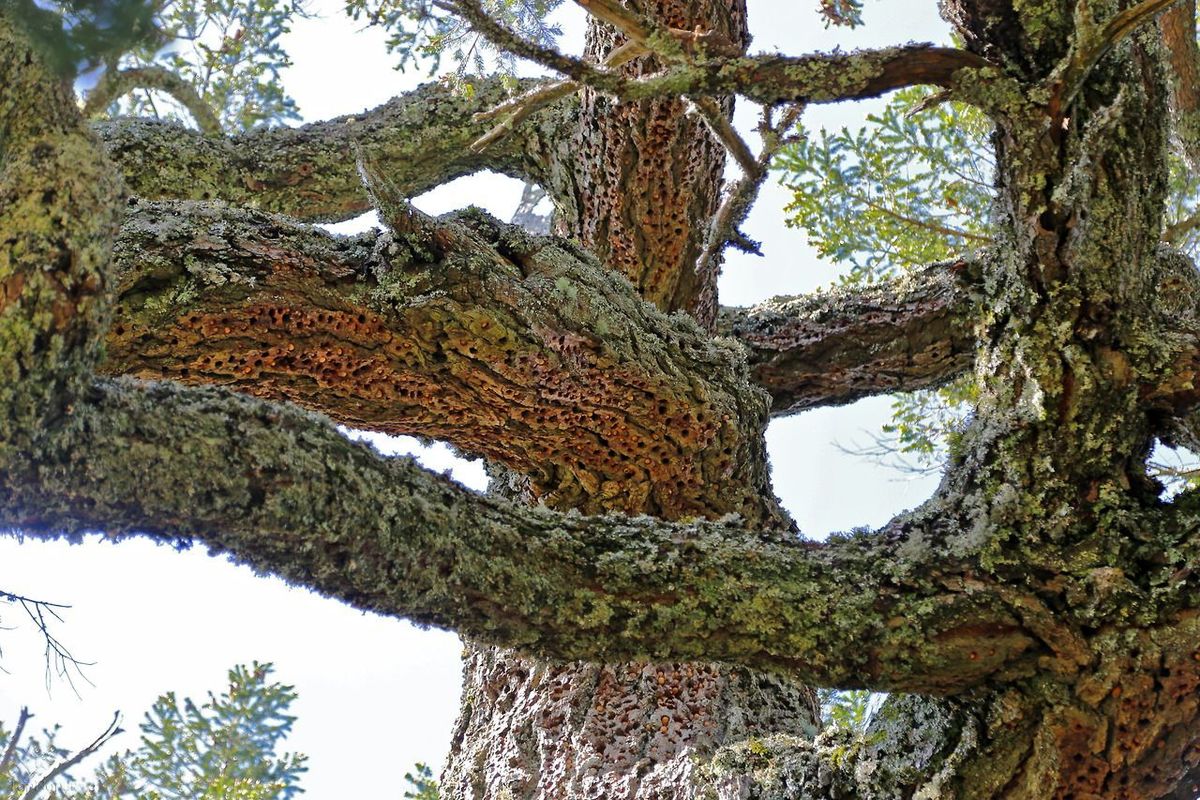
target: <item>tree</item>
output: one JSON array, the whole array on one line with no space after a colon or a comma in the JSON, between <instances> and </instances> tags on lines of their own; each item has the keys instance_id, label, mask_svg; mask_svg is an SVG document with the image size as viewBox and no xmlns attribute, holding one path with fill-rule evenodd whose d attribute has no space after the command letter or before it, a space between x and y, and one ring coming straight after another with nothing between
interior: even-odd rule
<instances>
[{"instance_id":1,"label":"tree","mask_svg":"<svg viewBox=\"0 0 1200 800\"><path fill-rule=\"evenodd\" d=\"M303 791L298 784L307 757L295 753L279 754L275 750L290 731L294 718L286 712L296 696L292 686L267 681L274 667L257 663L250 667L239 665L228 672L229 688L219 696L209 693L209 700L201 705L186 697L180 704L173 692L160 696L142 722L138 748L113 755L86 780L75 779L71 771L123 730L117 727L118 718L92 743L75 753L57 744L58 726L44 731L41 737L23 733L31 714L23 710L12 733L0 726L0 789L9 797L30 800L38 796L73 800L117 800L122 797L149 800L289 800Z\"/></svg>"},{"instance_id":2,"label":"tree","mask_svg":"<svg viewBox=\"0 0 1200 800\"><path fill-rule=\"evenodd\" d=\"M473 79L468 90L431 84L362 116L229 137L130 119L86 128L68 87L8 14L0 19L0 375L0 522L33 536L140 535L205 547L359 607L452 628L471 638L463 709L440 791L448 797L1194 797L1200 784L1200 530L1195 489L1167 498L1145 464L1155 441L1197 449L1197 270L1164 229L1171 150L1193 166L1199 149L1194 3L944 0L961 47L913 45L851 53L747 56L741 3L581 1L593 18L583 59L566 56L512 27L533 4L351 4L408 35L455 36L465 23L503 50L558 70L563 82ZM852 100L918 84L937 88L928 102L969 104L990 119L993 174L986 240L906 275L744 309L719 309L714 283L726 245L754 248L737 227L772 156L789 139L797 105ZM851 531L816 543L798 538L770 490L761 433L768 418L885 392L933 387L969 373L974 409L950 445L943 481L930 501L875 531ZM413 211L404 198L484 167L540 184L556 206L554 236L536 236L472 210L433 220ZM494 464L495 490L487 497L347 440L331 424L441 438ZM863 733L847 726L819 734L811 685L891 693ZM755 155L727 124L731 96L764 105L764 151ZM375 207L388 231L340 240L309 227ZM745 175L721 192L726 149ZM833 21L853 21L854 3L821 4Z\"/></svg>"}]
</instances>

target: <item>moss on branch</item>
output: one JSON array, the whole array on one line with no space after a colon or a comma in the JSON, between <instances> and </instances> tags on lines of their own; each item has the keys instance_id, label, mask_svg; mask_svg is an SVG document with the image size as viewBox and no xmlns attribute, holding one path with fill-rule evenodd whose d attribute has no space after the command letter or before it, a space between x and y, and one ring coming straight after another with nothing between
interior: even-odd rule
<instances>
[{"instance_id":1,"label":"moss on branch","mask_svg":"<svg viewBox=\"0 0 1200 800\"><path fill-rule=\"evenodd\" d=\"M523 121L514 135L483 153L473 152L468 145L488 130L488 123L475 121L474 114L500 104L509 96L501 79L481 80L470 99L441 84L427 84L370 111L292 128L261 129L223 139L207 136L174 123L140 119L120 119L95 125L132 193L150 199L222 200L312 221L337 222L370 210L369 201L356 172L354 146L361 147L406 195L414 196L460 176L487 169L543 183L548 143L560 137L557 129L572 117L575 100L566 98ZM538 84L537 80L524 80L519 87L526 90Z\"/></svg>"},{"instance_id":2,"label":"moss on branch","mask_svg":"<svg viewBox=\"0 0 1200 800\"><path fill-rule=\"evenodd\" d=\"M371 611L399 615L553 658L610 660L642 657L723 660L782 670L817 683L952 692L998 677L1029 673L1045 652L998 599L980 587L966 592L946 588L925 559L904 555L903 536L850 536L822 546L716 523L671 524L647 517L565 515L478 496L403 459L387 459L344 437L319 417L219 390L123 380L102 383L29 454L29 469L0 475L0 523L43 537L94 531L196 540L243 563ZM916 523L896 523L897 534Z\"/></svg>"}]
</instances>

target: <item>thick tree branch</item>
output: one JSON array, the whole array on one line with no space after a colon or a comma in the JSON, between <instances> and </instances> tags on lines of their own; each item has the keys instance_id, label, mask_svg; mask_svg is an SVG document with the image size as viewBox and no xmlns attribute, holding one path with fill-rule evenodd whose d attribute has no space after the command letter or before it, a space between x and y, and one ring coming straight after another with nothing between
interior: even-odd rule
<instances>
[{"instance_id":1,"label":"thick tree branch","mask_svg":"<svg viewBox=\"0 0 1200 800\"><path fill-rule=\"evenodd\" d=\"M946 693L995 679L1030 673L1059 660L1022 624L1023 610L992 592L984 581L955 578L964 567L942 547L938 518L900 520L881 535L854 535L822 546L716 523L669 524L649 517L581 517L528 508L473 494L402 459L387 459L341 436L332 426L303 412L214 389L104 381L29 453L28 469L0 473L0 524L46 538L100 529L111 536L141 532L168 540L195 539L246 564L368 610L398 615L560 659L616 660L642 657L723 660L784 670L813 683ZM923 542L914 549L905 543L915 535Z\"/></svg>"},{"instance_id":2,"label":"thick tree branch","mask_svg":"<svg viewBox=\"0 0 1200 800\"><path fill-rule=\"evenodd\" d=\"M615 506L631 513L715 517L734 512L753 524L780 525L783 517L768 487L760 430L765 423L766 399L751 383L739 352L716 342L685 317L669 317L640 299L629 284L565 241L532 236L477 213L448 218L402 237L371 234L346 240L276 217L216 205L144 203L130 209L114 252L122 280L104 370L121 374L219 384L316 409L352 427L437 437L530 475L543 501L595 510Z\"/></svg>"},{"instance_id":3,"label":"thick tree branch","mask_svg":"<svg viewBox=\"0 0 1200 800\"><path fill-rule=\"evenodd\" d=\"M937 263L914 274L876 284L779 299L748 309L723 309L718 329L749 347L753 379L772 394L772 414L788 414L815 407L847 403L871 395L938 386L971 367L974 359L973 307L964 275L972 270L966 261Z\"/></svg>"},{"instance_id":4,"label":"thick tree branch","mask_svg":"<svg viewBox=\"0 0 1200 800\"><path fill-rule=\"evenodd\" d=\"M190 83L171 70L152 65L143 67L107 71L96 86L89 93L83 110L84 116L93 116L102 112L118 98L136 89L150 89L165 92L185 107L192 116L201 132L209 136L219 136L223 132L218 117Z\"/></svg>"},{"instance_id":5,"label":"thick tree branch","mask_svg":"<svg viewBox=\"0 0 1200 800\"><path fill-rule=\"evenodd\" d=\"M371 209L356 171L352 149L356 145L366 151L409 197L461 176L486 168L544 184L548 144L562 137L556 131L573 113L574 101L567 98L518 122L516 134L481 154L469 148L489 127L473 115L503 103L509 95L500 80L481 80L470 99L443 85L428 84L368 112L298 127L259 130L227 138L211 138L173 123L125 119L96 125L132 193L145 198L188 199L218 199L313 221L341 221ZM536 79L521 82L524 91L541 85Z\"/></svg>"}]
</instances>

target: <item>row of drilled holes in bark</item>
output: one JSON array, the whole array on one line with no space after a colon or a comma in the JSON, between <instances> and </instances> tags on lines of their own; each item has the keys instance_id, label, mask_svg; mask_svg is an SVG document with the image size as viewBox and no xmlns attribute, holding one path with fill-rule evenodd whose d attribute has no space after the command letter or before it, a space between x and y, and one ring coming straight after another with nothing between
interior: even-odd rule
<instances>
[{"instance_id":1,"label":"row of drilled holes in bark","mask_svg":"<svg viewBox=\"0 0 1200 800\"><path fill-rule=\"evenodd\" d=\"M427 363L443 364L455 356L481 361L527 395L530 377L536 381L542 398L562 403L571 400L585 386L587 398L603 398L608 407L619 409L641 424L661 426L670 433L665 437L688 447L702 447L711 438L715 420L702 409L694 412L689 403L667 404L660 386L627 370L618 369L602 358L574 358L576 369L566 370L529 344L519 352L515 336L500 334L487 340L448 336L433 342L435 322L414 321L410 327L415 332L424 327L426 336L398 337L380 320L360 312L294 310L286 307L250 306L236 316L192 313L183 318L182 324L166 334L170 347L219 341L222 337L256 340L275 338L288 342L291 355L295 342L307 338L305 334L324 334L347 347L328 346L325 352L310 354L320 364L348 358L355 349L387 355L409 370ZM156 330L118 326L114 330L117 339L165 336ZM248 373L243 359L239 366L245 376L266 365L254 360ZM351 369L331 374L338 379L351 377ZM276 346L263 351L273 358L281 357ZM569 350L569 346L558 343L554 350ZM520 394L511 394L505 400L520 400Z\"/></svg>"},{"instance_id":2,"label":"row of drilled holes in bark","mask_svg":"<svg viewBox=\"0 0 1200 800\"><path fill-rule=\"evenodd\" d=\"M610 108L604 129L582 138L580 164L600 164L606 175L589 185L607 187L582 198L583 240L606 253L606 263L626 274L641 290L644 297L660 302L669 296L681 273L693 268L684 255L698 249L699 239L690 222L699 186L706 194L719 178L720 157L703 144L697 145L695 128L703 123L687 117L681 101L671 99L642 104L620 104ZM628 165L630 151L638 153L638 161L632 170Z\"/></svg>"},{"instance_id":3,"label":"row of drilled holes in bark","mask_svg":"<svg viewBox=\"0 0 1200 800\"><path fill-rule=\"evenodd\" d=\"M223 338L246 338L256 329L252 322L273 322L277 328L295 322L290 311L234 317L191 314L187 319L189 329L170 339L167 349L176 352L183 336L202 344L211 351L174 368L173 375L194 381L231 379L266 397L284 397L335 414L349 403L356 420L370 424L373 416L387 432L435 435L433 424L450 419L453 438L464 447L494 457L512 453L511 443L498 451L499 438L486 428L521 423L533 467L542 458L578 470L590 493L596 493L600 481L611 479L651 486L652 509L695 514L713 509L710 485L725 483L737 470L733 458L736 433L724 424L719 432L711 430L709 415L691 410L673 414L680 407L644 391L645 401L658 413L657 430L634 433L627 410L584 405L596 396L630 395L630 385L649 385L646 380L610 369L589 371L588 380L562 373L531 355L509 357L518 370L505 381L488 385L485 372L479 374L463 399L445 390L455 379L440 383L425 373L410 373L413 349L377 324L339 312L301 312L288 336L277 345L253 352L213 351ZM333 345L303 334L326 330L332 324L346 336L357 332L370 348L364 356L344 339ZM567 432L590 431L595 437L576 437L566 449L562 438L540 435L549 429ZM719 437L727 441L714 458L696 459L697 453ZM113 333L136 341L144 331L119 325ZM483 387L499 399L493 406L476 402ZM295 383L298 376L313 381L322 392L306 397L309 385ZM399 366L378 349L409 355ZM380 349L377 337L387 337L389 344ZM446 363L446 355L438 351L433 354ZM485 428L472 437L470 428Z\"/></svg>"},{"instance_id":4,"label":"row of drilled holes in bark","mask_svg":"<svg viewBox=\"0 0 1200 800\"><path fill-rule=\"evenodd\" d=\"M1200 706L1200 651L1172 666L1163 666L1155 673L1132 674L1110 689L1107 697L1098 710L1103 714L1103 723L1112 729L1099 740L1108 743L1103 753L1091 752L1098 732L1077 719L1065 734L1064 772L1070 776L1057 795L1063 800L1094 796L1134 797L1157 796L1153 787L1167 787L1176 782L1180 769L1192 767L1200 761L1200 740L1190 733ZM1140 652L1135 648L1128 654L1135 662Z\"/></svg>"}]
</instances>

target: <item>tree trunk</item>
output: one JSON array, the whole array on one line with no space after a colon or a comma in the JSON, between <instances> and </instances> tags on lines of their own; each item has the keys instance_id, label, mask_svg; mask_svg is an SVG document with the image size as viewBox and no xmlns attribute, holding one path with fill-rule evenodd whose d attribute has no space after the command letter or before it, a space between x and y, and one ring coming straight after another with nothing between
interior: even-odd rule
<instances>
[{"instance_id":1,"label":"tree trunk","mask_svg":"<svg viewBox=\"0 0 1200 800\"><path fill-rule=\"evenodd\" d=\"M464 694L441 790L447 798L685 798L699 796L695 770L721 746L773 731L812 736L819 724L820 713L811 690L791 680L719 664L629 662L620 664L546 663L499 648L468 644L464 656ZM548 180L560 233L577 238L609 268L625 275L643 296L666 311L686 310L707 326L716 320L716 272L713 264L700 263L711 219L718 208L726 151L681 97L623 103L584 87L580 101L581 112L569 148ZM658 1L634 8L674 28L712 30L744 46L747 40L744 3ZM611 28L592 19L588 29L587 57L596 63L625 40ZM525 497L548 498L563 508L564 488L514 476L504 482L507 488L526 486ZM747 515L778 526L783 520L768 486L755 492L765 504ZM641 478L617 483L608 509L620 509L621 498L645 492ZM651 56L628 64L623 71L632 77L654 72L662 65ZM720 491L709 481L705 517L719 517ZM765 466L763 451L757 446L753 458Z\"/></svg>"}]
</instances>

